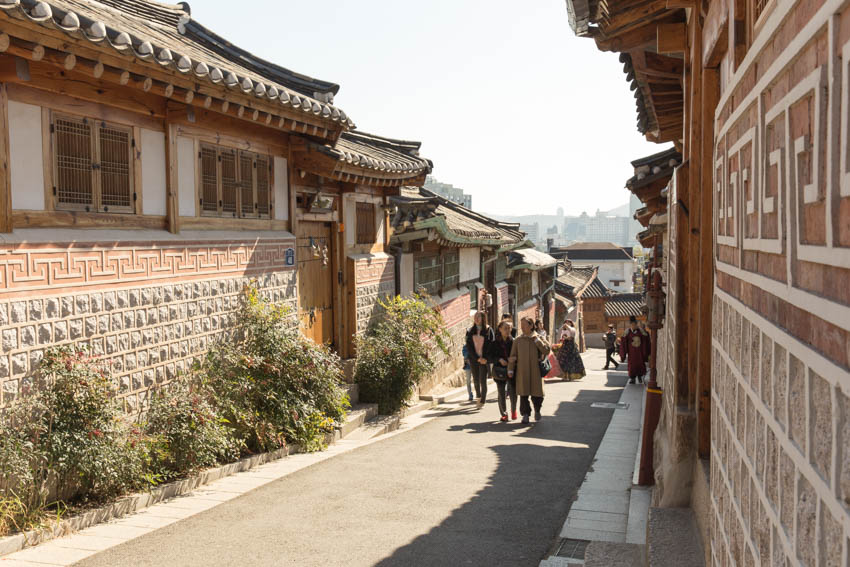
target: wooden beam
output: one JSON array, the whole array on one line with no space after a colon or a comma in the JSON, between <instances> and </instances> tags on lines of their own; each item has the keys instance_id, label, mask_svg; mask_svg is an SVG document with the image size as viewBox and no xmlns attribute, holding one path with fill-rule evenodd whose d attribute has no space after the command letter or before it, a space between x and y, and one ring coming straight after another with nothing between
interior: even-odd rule
<instances>
[{"instance_id":1,"label":"wooden beam","mask_svg":"<svg viewBox=\"0 0 850 567\"><path fill-rule=\"evenodd\" d=\"M702 63L704 67L709 68L718 67L722 58L728 50L728 23L729 13L727 1L715 1L710 3L703 28L703 36Z\"/></svg>"},{"instance_id":2,"label":"wooden beam","mask_svg":"<svg viewBox=\"0 0 850 567\"><path fill-rule=\"evenodd\" d=\"M156 229L160 230L166 227L166 218L162 216L148 216L128 214L102 213L88 213L80 211L41 211L15 210L12 214L12 223L15 228L56 228L60 227L87 228L119 228Z\"/></svg>"},{"instance_id":3,"label":"wooden beam","mask_svg":"<svg viewBox=\"0 0 850 567\"><path fill-rule=\"evenodd\" d=\"M166 194L167 198L166 209L167 226L169 231L174 234L179 233L180 227L179 223L178 198L177 157L177 125L172 122L166 117L164 126L165 132L166 182Z\"/></svg>"},{"instance_id":4,"label":"wooden beam","mask_svg":"<svg viewBox=\"0 0 850 567\"><path fill-rule=\"evenodd\" d=\"M632 30L613 38L596 37L597 48L601 51L615 51L619 52L635 50L635 49L651 47L657 42L656 24L651 23Z\"/></svg>"},{"instance_id":5,"label":"wooden beam","mask_svg":"<svg viewBox=\"0 0 850 567\"><path fill-rule=\"evenodd\" d=\"M639 4L631 8L617 12L608 20L606 25L602 25L602 33L607 37L615 37L632 29L667 16L666 0L651 0L651 1Z\"/></svg>"},{"instance_id":6,"label":"wooden beam","mask_svg":"<svg viewBox=\"0 0 850 567\"><path fill-rule=\"evenodd\" d=\"M6 87L6 83L0 83L0 233L7 233L12 232L12 203L11 188L10 155L9 130L8 123L8 100Z\"/></svg>"},{"instance_id":7,"label":"wooden beam","mask_svg":"<svg viewBox=\"0 0 850 567\"><path fill-rule=\"evenodd\" d=\"M662 54L673 53L684 53L687 47L686 36L686 23L669 23L667 24L659 24L657 27L657 51Z\"/></svg>"}]
</instances>

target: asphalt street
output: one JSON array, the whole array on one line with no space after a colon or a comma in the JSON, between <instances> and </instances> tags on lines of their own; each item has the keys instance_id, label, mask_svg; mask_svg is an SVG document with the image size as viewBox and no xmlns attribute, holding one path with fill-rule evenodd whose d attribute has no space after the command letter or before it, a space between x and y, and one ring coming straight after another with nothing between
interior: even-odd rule
<instances>
[{"instance_id":1,"label":"asphalt street","mask_svg":"<svg viewBox=\"0 0 850 567\"><path fill-rule=\"evenodd\" d=\"M438 417L417 428L311 466L216 507L93 556L77 565L85 567L146 566L202 567L217 566L455 566L536 566L554 543L614 410L591 408L592 401L617 402L626 379L624 372L598 372L605 358L598 350L584 356L590 374L581 381L546 383L542 422L524 426L517 422L499 423L494 388L482 410L466 403L452 405Z\"/></svg>"}]
</instances>

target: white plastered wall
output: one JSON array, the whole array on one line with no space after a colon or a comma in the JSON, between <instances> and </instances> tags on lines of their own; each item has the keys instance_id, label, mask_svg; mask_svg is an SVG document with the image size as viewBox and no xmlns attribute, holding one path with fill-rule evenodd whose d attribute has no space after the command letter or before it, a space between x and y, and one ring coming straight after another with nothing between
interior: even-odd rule
<instances>
[{"instance_id":1,"label":"white plastered wall","mask_svg":"<svg viewBox=\"0 0 850 567\"><path fill-rule=\"evenodd\" d=\"M186 137L177 137L177 167L178 189L178 210L180 216L192 217L196 216L196 191L195 168L196 159L194 145L194 141Z\"/></svg>"},{"instance_id":2,"label":"white plastered wall","mask_svg":"<svg viewBox=\"0 0 850 567\"><path fill-rule=\"evenodd\" d=\"M21 210L45 210L44 171L42 137L41 107L9 100L8 104L11 175L12 209Z\"/></svg>"},{"instance_id":3,"label":"white plastered wall","mask_svg":"<svg viewBox=\"0 0 850 567\"><path fill-rule=\"evenodd\" d=\"M471 248L460 248L460 253L459 257L460 263L460 282L467 282L480 279L480 249L473 247Z\"/></svg>"},{"instance_id":4,"label":"white plastered wall","mask_svg":"<svg viewBox=\"0 0 850 567\"><path fill-rule=\"evenodd\" d=\"M141 133L141 150L142 186L141 190L143 214L150 215L166 215L166 175L165 152L165 133L149 130L142 128Z\"/></svg>"}]
</instances>

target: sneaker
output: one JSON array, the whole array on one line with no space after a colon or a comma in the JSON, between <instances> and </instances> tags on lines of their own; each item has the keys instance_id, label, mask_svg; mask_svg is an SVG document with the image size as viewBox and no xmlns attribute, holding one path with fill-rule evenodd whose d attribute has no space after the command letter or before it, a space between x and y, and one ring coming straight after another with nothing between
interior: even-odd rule
<instances>
[{"instance_id":1,"label":"sneaker","mask_svg":"<svg viewBox=\"0 0 850 567\"><path fill-rule=\"evenodd\" d=\"M535 411L534 416L535 421L540 421L542 418L541 412L539 411Z\"/></svg>"},{"instance_id":2,"label":"sneaker","mask_svg":"<svg viewBox=\"0 0 850 567\"><path fill-rule=\"evenodd\" d=\"M529 422L529 416L527 415L523 415L521 422L523 424L528 424Z\"/></svg>"},{"instance_id":3,"label":"sneaker","mask_svg":"<svg viewBox=\"0 0 850 567\"><path fill-rule=\"evenodd\" d=\"M630 378L628 383L631 384L635 384L636 382L635 378Z\"/></svg>"},{"instance_id":4,"label":"sneaker","mask_svg":"<svg viewBox=\"0 0 850 567\"><path fill-rule=\"evenodd\" d=\"M507 414L503 414L500 419L501 422L507 422L508 420L508 416Z\"/></svg>"},{"instance_id":5,"label":"sneaker","mask_svg":"<svg viewBox=\"0 0 850 567\"><path fill-rule=\"evenodd\" d=\"M513 411L511 415L511 419L514 420L518 419L517 418L517 412L515 411Z\"/></svg>"},{"instance_id":6,"label":"sneaker","mask_svg":"<svg viewBox=\"0 0 850 567\"><path fill-rule=\"evenodd\" d=\"M472 394L470 394L468 400L470 402L472 402L474 398Z\"/></svg>"}]
</instances>

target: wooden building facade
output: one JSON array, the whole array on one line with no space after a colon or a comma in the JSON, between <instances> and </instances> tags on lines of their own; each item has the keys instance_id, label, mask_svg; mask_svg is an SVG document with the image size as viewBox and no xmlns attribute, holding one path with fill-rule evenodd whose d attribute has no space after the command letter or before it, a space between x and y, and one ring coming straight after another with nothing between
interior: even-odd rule
<instances>
[{"instance_id":1,"label":"wooden building facade","mask_svg":"<svg viewBox=\"0 0 850 567\"><path fill-rule=\"evenodd\" d=\"M171 6L145 0L58 1L0 3L0 396L0 406L11 402L29 385L45 348L61 343L85 344L108 361L128 411L143 407L151 387L174 378L231 324L243 284L255 278L265 296L289 305L303 332L317 341L330 343L344 356L351 356L361 290L385 284L389 232L386 200L403 186L423 183L432 163L418 156L419 144L354 131L354 123L332 102L339 86L302 75L251 55L193 20L186 4Z\"/></svg>"},{"instance_id":2,"label":"wooden building facade","mask_svg":"<svg viewBox=\"0 0 850 567\"><path fill-rule=\"evenodd\" d=\"M638 130L654 142L673 142L682 159L642 214L651 216L641 240L660 253L653 269L664 276L666 310L657 343L656 377L664 393L654 442L655 506L692 506L702 537L708 565L759 564L846 565L850 558L850 357L850 259L848 171L850 12L845 2L824 0L608 2L567 0L570 23L576 34L593 38L600 49L619 52L637 102Z\"/></svg>"}]
</instances>

